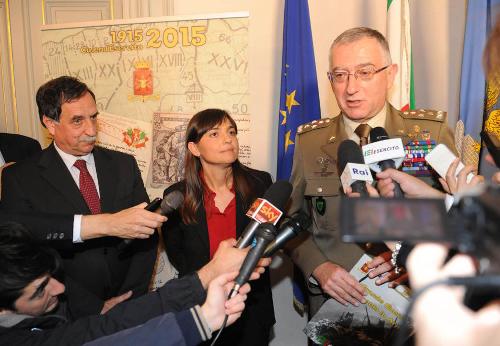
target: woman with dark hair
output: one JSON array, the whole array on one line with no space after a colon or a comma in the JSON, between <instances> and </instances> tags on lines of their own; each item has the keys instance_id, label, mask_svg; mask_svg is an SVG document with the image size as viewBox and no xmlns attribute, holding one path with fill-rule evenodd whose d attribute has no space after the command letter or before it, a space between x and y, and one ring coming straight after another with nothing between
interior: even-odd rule
<instances>
[{"instance_id":1,"label":"woman with dark hair","mask_svg":"<svg viewBox=\"0 0 500 346\"><path fill-rule=\"evenodd\" d=\"M174 190L181 190L184 195L184 201L179 211L171 214L162 228L166 251L171 262L182 276L197 270L211 260L220 244L224 240L238 238L250 220L244 214L255 198L261 197L272 182L271 177L268 173L252 169L241 164L238 159L239 146L237 136L237 125L227 112L219 109L207 109L194 115L187 127L186 136L185 179L166 189L164 195ZM246 308L240 320L223 331L217 343L219 345L267 345L271 328L275 321L269 274L267 270L259 280L252 282L252 291L246 303Z\"/></svg>"}]
</instances>

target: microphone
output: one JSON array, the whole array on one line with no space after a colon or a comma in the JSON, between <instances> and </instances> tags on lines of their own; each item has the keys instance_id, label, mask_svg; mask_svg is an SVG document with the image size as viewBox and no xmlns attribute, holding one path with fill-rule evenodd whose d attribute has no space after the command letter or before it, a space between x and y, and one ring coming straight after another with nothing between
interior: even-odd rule
<instances>
[{"instance_id":1,"label":"microphone","mask_svg":"<svg viewBox=\"0 0 500 346\"><path fill-rule=\"evenodd\" d=\"M183 193L178 190L173 190L165 195L163 199L159 198L160 197L156 198L143 209L153 212L160 208L160 214L166 216L172 212L178 209L183 202L184 198ZM121 243L117 247L118 250L121 251L128 247L134 239L123 239Z\"/></svg>"},{"instance_id":2,"label":"microphone","mask_svg":"<svg viewBox=\"0 0 500 346\"><path fill-rule=\"evenodd\" d=\"M295 238L301 232L309 228L312 223L311 218L304 213L300 212L285 220L281 225L279 229L278 234L274 240L267 246L262 257L271 257L280 249L291 239Z\"/></svg>"},{"instance_id":3,"label":"microphone","mask_svg":"<svg viewBox=\"0 0 500 346\"><path fill-rule=\"evenodd\" d=\"M257 198L248 210L246 214L251 220L242 233L236 245L237 248L241 249L247 247L252 243L256 229L258 228L261 223L269 222L276 225L283 213L282 211L291 194L292 188L291 184L288 181L280 180L271 185L265 193L263 198Z\"/></svg>"},{"instance_id":4,"label":"microphone","mask_svg":"<svg viewBox=\"0 0 500 346\"><path fill-rule=\"evenodd\" d=\"M255 246L251 248L244 260L238 275L235 280L235 284L229 296L232 297L238 292L239 288L247 282L250 276L264 252L269 243L274 240L276 233L276 227L271 223L266 222L259 225L255 232L255 236L256 242Z\"/></svg>"},{"instance_id":5,"label":"microphone","mask_svg":"<svg viewBox=\"0 0 500 346\"><path fill-rule=\"evenodd\" d=\"M381 127L375 127L370 132L370 144L366 145L362 149L366 164L369 164L371 169L377 172L383 171L389 168L397 169L401 164L405 156L402 142L400 138L394 138L390 139L385 129ZM398 183L392 182L395 184L394 197L398 197L400 198L404 197L402 190Z\"/></svg>"},{"instance_id":6,"label":"microphone","mask_svg":"<svg viewBox=\"0 0 500 346\"><path fill-rule=\"evenodd\" d=\"M446 145L442 144L438 144L435 148L430 151L425 157L426 162L444 179L446 179L446 174L449 167L457 157L453 153ZM464 163L459 162L455 173L456 178L460 172L464 167ZM472 172L467 175L466 180L468 184L474 176Z\"/></svg>"},{"instance_id":7,"label":"microphone","mask_svg":"<svg viewBox=\"0 0 500 346\"><path fill-rule=\"evenodd\" d=\"M164 196L160 206L160 213L165 216L178 209L183 202L184 200L184 196L182 192L178 190L173 190L175 191L170 192Z\"/></svg>"},{"instance_id":8,"label":"microphone","mask_svg":"<svg viewBox=\"0 0 500 346\"><path fill-rule=\"evenodd\" d=\"M339 146L337 156L339 164L339 172L342 172L340 179L344 190L350 186L353 192L356 192L365 197L369 196L366 186L365 181L372 183L373 179L368 165L365 164L361 148L354 141L347 139L342 142Z\"/></svg>"}]
</instances>

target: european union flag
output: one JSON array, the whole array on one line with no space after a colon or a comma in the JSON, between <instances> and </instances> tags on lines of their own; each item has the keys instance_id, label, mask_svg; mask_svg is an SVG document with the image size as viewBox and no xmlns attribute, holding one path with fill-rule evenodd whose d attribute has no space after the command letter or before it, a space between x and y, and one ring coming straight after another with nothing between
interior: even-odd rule
<instances>
[{"instance_id":1,"label":"european union flag","mask_svg":"<svg viewBox=\"0 0 500 346\"><path fill-rule=\"evenodd\" d=\"M292 166L296 130L299 125L320 118L320 107L315 64L314 53L307 0L286 0L285 5L282 64L278 136L278 146L277 179L289 180Z\"/></svg>"},{"instance_id":2,"label":"european union flag","mask_svg":"<svg viewBox=\"0 0 500 346\"><path fill-rule=\"evenodd\" d=\"M479 135L482 129L485 118L493 112L497 112L499 108L498 96L500 92L500 88L497 83L489 83L485 78L482 68L482 56L486 41L494 21L500 10L500 0L476 0L468 2L462 66L460 98L460 120L457 125L455 136L455 144L463 162L478 167L481 144Z\"/></svg>"}]
</instances>

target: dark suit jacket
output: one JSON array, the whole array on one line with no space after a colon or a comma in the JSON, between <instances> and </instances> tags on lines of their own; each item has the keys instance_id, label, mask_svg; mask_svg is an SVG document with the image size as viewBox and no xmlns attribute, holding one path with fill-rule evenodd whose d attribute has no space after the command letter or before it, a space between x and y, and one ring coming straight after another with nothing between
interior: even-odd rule
<instances>
[{"instance_id":1,"label":"dark suit jacket","mask_svg":"<svg viewBox=\"0 0 500 346\"><path fill-rule=\"evenodd\" d=\"M33 235L41 240L45 240L40 237L49 233L50 233L54 239L59 238L60 234L72 233L74 216L72 215L48 214L44 213L22 212L7 212L0 209L0 223L13 222L19 223L23 225L34 234ZM52 243L58 245L54 247L72 247L72 242L71 238L67 238L60 241Z\"/></svg>"},{"instance_id":2,"label":"dark suit jacket","mask_svg":"<svg viewBox=\"0 0 500 346\"><path fill-rule=\"evenodd\" d=\"M99 312L105 300L132 289L135 297L146 293L152 273L156 254L157 236L146 240L134 241L132 246L122 251L116 249L121 240L117 238L105 237L76 244L67 249L59 249L63 261L66 274L95 296L94 300L81 301L78 295L73 296L68 288L68 300L76 317ZM4 170L2 180L2 200L3 208L8 211L32 211L63 214L91 214L79 190L66 166L53 144L40 153L24 161L8 167ZM132 156L103 148L97 147L93 151L98 179L102 212L116 212L148 200L147 196L136 161ZM57 240L72 239L72 231L68 230L57 235ZM54 242L54 233L47 228L46 240Z\"/></svg>"},{"instance_id":3,"label":"dark suit jacket","mask_svg":"<svg viewBox=\"0 0 500 346\"><path fill-rule=\"evenodd\" d=\"M210 261L209 254L209 238L205 210L203 206L197 209L196 217L197 223L188 225L184 224L178 212L171 213L162 228L162 232L166 250L170 261L182 276L197 270ZM225 329L217 343L221 345L263 345L259 340L259 336L267 341L270 329L275 322L273 303L268 269L259 280L251 282L252 291L249 295L244 312L240 320L233 325ZM271 176L266 172L245 168L248 172L249 180L253 186L254 197L261 197L272 183ZM250 220L245 214L246 210L240 195L236 193L236 236L239 237ZM164 194L176 189L184 191L184 182L179 182L166 189Z\"/></svg>"},{"instance_id":4,"label":"dark suit jacket","mask_svg":"<svg viewBox=\"0 0 500 346\"><path fill-rule=\"evenodd\" d=\"M38 141L34 139L22 135L6 133L0 133L0 151L6 163L11 162L15 162L20 161L28 157L41 151L41 147Z\"/></svg>"}]
</instances>

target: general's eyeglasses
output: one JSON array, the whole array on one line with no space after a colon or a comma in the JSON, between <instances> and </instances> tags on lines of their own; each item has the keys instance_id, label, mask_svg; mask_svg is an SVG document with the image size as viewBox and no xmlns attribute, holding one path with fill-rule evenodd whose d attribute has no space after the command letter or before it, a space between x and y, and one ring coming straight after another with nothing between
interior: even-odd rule
<instances>
[{"instance_id":1,"label":"general's eyeglasses","mask_svg":"<svg viewBox=\"0 0 500 346\"><path fill-rule=\"evenodd\" d=\"M331 83L343 83L347 81L350 75L354 76L356 80L368 81L372 79L374 75L388 68L391 65L387 65L377 70L374 66L367 66L354 71L354 73L350 73L347 71L339 70L326 72Z\"/></svg>"}]
</instances>

